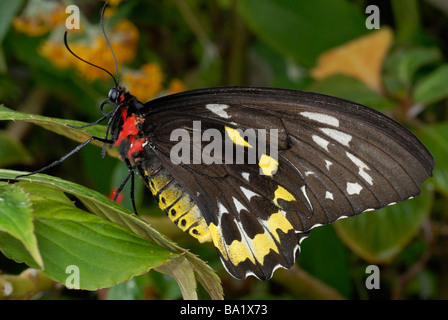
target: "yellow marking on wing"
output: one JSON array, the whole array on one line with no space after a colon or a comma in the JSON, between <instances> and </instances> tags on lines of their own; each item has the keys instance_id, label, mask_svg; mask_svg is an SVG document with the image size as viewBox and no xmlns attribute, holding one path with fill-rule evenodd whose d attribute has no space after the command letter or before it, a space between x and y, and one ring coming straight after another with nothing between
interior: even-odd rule
<instances>
[{"instance_id":1,"label":"yellow marking on wing","mask_svg":"<svg viewBox=\"0 0 448 320\"><path fill-rule=\"evenodd\" d=\"M269 254L270 250L272 250L278 253L278 249L277 246L269 233L264 232L264 233L257 234L252 241L253 243L254 249L254 253L256 258L259 262L261 264L265 263L264 262L264 257Z\"/></svg>"},{"instance_id":2,"label":"yellow marking on wing","mask_svg":"<svg viewBox=\"0 0 448 320\"><path fill-rule=\"evenodd\" d=\"M230 260L235 266L248 259L254 264L258 261L258 262L263 265L265 256L269 254L271 250L272 250L278 253L278 248L270 234L266 232L258 234L252 239L247 240L252 243L253 253L247 244L246 244L241 241L235 240L229 245L227 247L227 251L225 244L218 227L212 223L209 226L211 237L215 246L218 249L225 260Z\"/></svg>"},{"instance_id":3,"label":"yellow marking on wing","mask_svg":"<svg viewBox=\"0 0 448 320\"><path fill-rule=\"evenodd\" d=\"M228 248L229 252L229 257L231 261L234 265L236 265L248 259L253 263L255 264L255 261L253 255L245 244L240 241L234 240Z\"/></svg>"},{"instance_id":4,"label":"yellow marking on wing","mask_svg":"<svg viewBox=\"0 0 448 320\"><path fill-rule=\"evenodd\" d=\"M224 259L228 260L227 251L226 252L224 241L220 233L219 229L214 223L210 223L208 227L214 246L219 250L221 254Z\"/></svg>"},{"instance_id":5,"label":"yellow marking on wing","mask_svg":"<svg viewBox=\"0 0 448 320\"><path fill-rule=\"evenodd\" d=\"M226 126L225 129L227 133L232 140L233 143L237 145L240 145L246 147L252 148L252 145L251 145L246 141L244 139L241 135L241 133L237 130Z\"/></svg>"},{"instance_id":6,"label":"yellow marking on wing","mask_svg":"<svg viewBox=\"0 0 448 320\"><path fill-rule=\"evenodd\" d=\"M255 264L257 260L260 264L263 264L266 256L272 251L279 253L279 249L277 245L280 241L279 231L281 231L285 234L294 229L291 224L281 211L272 214L264 224L266 230L262 233L257 234L253 239L247 239L247 243L242 241L234 240L230 245L226 245L219 228L215 224L211 223L208 227L210 236L215 246L220 252L223 258L235 265L236 265L248 259L250 261ZM293 195L284 188L279 185L275 193L274 203L279 206L277 201L280 199L287 201L294 201L296 200Z\"/></svg>"},{"instance_id":7,"label":"yellow marking on wing","mask_svg":"<svg viewBox=\"0 0 448 320\"><path fill-rule=\"evenodd\" d=\"M222 257L226 260L231 260L232 264L237 265L242 262L248 259L253 263L255 263L255 259L247 246L240 241L235 240L228 246L226 251L226 246L220 232L219 228L215 224L211 223L208 227L210 231L211 237L215 246L221 253Z\"/></svg>"},{"instance_id":8,"label":"yellow marking on wing","mask_svg":"<svg viewBox=\"0 0 448 320\"><path fill-rule=\"evenodd\" d=\"M278 233L277 229L278 230L279 228L282 232L287 233L291 230L295 230L291 224L284 215L280 212L271 215L267 221L267 225L271 233L275 238L278 243L280 241Z\"/></svg>"},{"instance_id":9,"label":"yellow marking on wing","mask_svg":"<svg viewBox=\"0 0 448 320\"><path fill-rule=\"evenodd\" d=\"M264 175L270 176L272 177L275 172L276 172L278 168L278 164L279 164L277 160L265 154L263 154L260 158L258 165L259 165Z\"/></svg>"},{"instance_id":10,"label":"yellow marking on wing","mask_svg":"<svg viewBox=\"0 0 448 320\"><path fill-rule=\"evenodd\" d=\"M274 197L273 202L280 208L282 207L278 204L278 200L281 199L282 199L286 201L296 201L295 197L288 191L284 188L282 186L278 186L274 194Z\"/></svg>"}]
</instances>

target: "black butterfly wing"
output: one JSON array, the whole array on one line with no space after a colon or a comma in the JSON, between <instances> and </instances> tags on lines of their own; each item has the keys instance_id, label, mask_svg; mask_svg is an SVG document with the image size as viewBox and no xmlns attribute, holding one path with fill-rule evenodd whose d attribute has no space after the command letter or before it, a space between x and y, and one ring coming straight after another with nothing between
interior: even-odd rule
<instances>
[{"instance_id":1,"label":"black butterfly wing","mask_svg":"<svg viewBox=\"0 0 448 320\"><path fill-rule=\"evenodd\" d=\"M227 270L236 278L242 279L251 273L260 279L267 279L271 277L273 270L279 266L290 268L294 263L296 251L299 247L300 240L308 235L297 212L308 213L303 195L299 194L294 197L300 201L290 204L293 194L277 183L280 177L286 177L281 167L275 175L277 179L260 174L256 164L236 165L229 164L213 165L220 169L215 168L207 172L202 167L197 171L195 165L173 165L170 160L168 148L159 144L154 153L162 160L163 166L169 170L180 184L185 188L198 205L208 225L213 242L220 254L223 263ZM297 178L296 185L304 185L301 180Z\"/></svg>"},{"instance_id":2,"label":"black butterfly wing","mask_svg":"<svg viewBox=\"0 0 448 320\"><path fill-rule=\"evenodd\" d=\"M402 201L419 194L421 185L432 173L434 161L427 149L410 131L386 116L362 105L328 96L291 90L237 87L226 87L190 91L150 101L145 105L146 117L151 124L150 139L157 157L197 203L208 225L214 242L228 271L237 278L245 278L249 273L266 280L278 266L291 268L300 242L314 226L329 223L341 218ZM244 164L229 163L213 164L197 163L173 164L169 154L178 141L172 141L171 134L175 128L187 130L193 138L187 142L193 149L198 138L202 150L208 143L200 138L207 129L216 129L223 139L233 137L232 143L244 147ZM255 140L239 138L236 130L255 129ZM265 151L260 153L256 161L247 161L252 148L265 145ZM278 152L276 159L269 159L270 146L276 142ZM262 156L273 161L267 166L260 163ZM200 128L195 127L195 121L200 121ZM266 129L266 135L257 129ZM226 141L217 141L223 145Z\"/></svg>"}]
</instances>

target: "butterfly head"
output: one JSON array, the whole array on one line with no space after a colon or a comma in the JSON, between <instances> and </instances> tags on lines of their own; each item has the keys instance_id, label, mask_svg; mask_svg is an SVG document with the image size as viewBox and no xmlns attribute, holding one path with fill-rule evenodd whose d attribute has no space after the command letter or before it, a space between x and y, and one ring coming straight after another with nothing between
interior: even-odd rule
<instances>
[{"instance_id":1,"label":"butterfly head","mask_svg":"<svg viewBox=\"0 0 448 320\"><path fill-rule=\"evenodd\" d=\"M115 106L119 106L123 108L130 109L131 113L132 112L138 113L137 112L144 108L144 105L136 98L131 94L123 87L117 86L113 86L110 90L108 94L108 98Z\"/></svg>"},{"instance_id":2,"label":"butterfly head","mask_svg":"<svg viewBox=\"0 0 448 320\"><path fill-rule=\"evenodd\" d=\"M112 88L111 88L108 94L108 98L109 98L111 102L116 103L122 102L124 99L124 95L125 91L124 88L118 87L114 87Z\"/></svg>"}]
</instances>

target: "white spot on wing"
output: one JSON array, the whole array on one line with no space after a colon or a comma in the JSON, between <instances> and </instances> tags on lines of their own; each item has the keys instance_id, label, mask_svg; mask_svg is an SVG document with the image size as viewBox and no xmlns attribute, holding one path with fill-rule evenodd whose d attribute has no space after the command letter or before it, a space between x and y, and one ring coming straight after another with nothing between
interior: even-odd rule
<instances>
[{"instance_id":1,"label":"white spot on wing","mask_svg":"<svg viewBox=\"0 0 448 320\"><path fill-rule=\"evenodd\" d=\"M330 170L330 167L333 163L331 161L325 160L327 170Z\"/></svg>"},{"instance_id":2,"label":"white spot on wing","mask_svg":"<svg viewBox=\"0 0 448 320\"><path fill-rule=\"evenodd\" d=\"M348 152L346 152L346 154L351 161L357 166L358 166L359 170L358 174L367 182L371 185L373 185L373 180L371 176L365 171L365 169L370 170L370 168L362 161L358 158L352 154Z\"/></svg>"},{"instance_id":3,"label":"white spot on wing","mask_svg":"<svg viewBox=\"0 0 448 320\"><path fill-rule=\"evenodd\" d=\"M305 189L307 187L303 186L302 185L301 190L309 205L311 209L312 211L313 209L313 207L308 197Z\"/></svg>"},{"instance_id":4,"label":"white spot on wing","mask_svg":"<svg viewBox=\"0 0 448 320\"><path fill-rule=\"evenodd\" d=\"M208 109L215 114L222 118L224 118L229 119L231 116L227 114L228 113L224 110L230 107L228 105L220 104L207 104L206 107Z\"/></svg>"},{"instance_id":5,"label":"white spot on wing","mask_svg":"<svg viewBox=\"0 0 448 320\"><path fill-rule=\"evenodd\" d=\"M244 209L244 210L249 211L239 200L234 197L233 198L234 202L237 212L239 212Z\"/></svg>"},{"instance_id":6,"label":"white spot on wing","mask_svg":"<svg viewBox=\"0 0 448 320\"><path fill-rule=\"evenodd\" d=\"M255 196L259 196L258 194L252 191L241 186L240 187L240 188L249 201L250 201L251 198Z\"/></svg>"},{"instance_id":7,"label":"white spot on wing","mask_svg":"<svg viewBox=\"0 0 448 320\"><path fill-rule=\"evenodd\" d=\"M311 112L301 112L300 114L305 117L312 120L325 124L337 127L339 126L339 120L336 118L332 116L324 114Z\"/></svg>"},{"instance_id":8,"label":"white spot on wing","mask_svg":"<svg viewBox=\"0 0 448 320\"><path fill-rule=\"evenodd\" d=\"M347 188L346 190L349 195L358 194L358 196L363 188L362 187L362 186L357 183L352 183L348 182L347 184Z\"/></svg>"},{"instance_id":9,"label":"white spot on wing","mask_svg":"<svg viewBox=\"0 0 448 320\"><path fill-rule=\"evenodd\" d=\"M320 130L330 137L343 145L344 145L348 147L350 142L352 138L352 135L342 132L341 131L329 128L320 128Z\"/></svg>"},{"instance_id":10,"label":"white spot on wing","mask_svg":"<svg viewBox=\"0 0 448 320\"><path fill-rule=\"evenodd\" d=\"M333 200L334 198L333 199L333 194L331 192L327 191L326 191L325 197L326 199L330 199Z\"/></svg>"},{"instance_id":11,"label":"white spot on wing","mask_svg":"<svg viewBox=\"0 0 448 320\"><path fill-rule=\"evenodd\" d=\"M249 182L249 175L251 175L247 172L242 172L241 174L244 179Z\"/></svg>"},{"instance_id":12,"label":"white spot on wing","mask_svg":"<svg viewBox=\"0 0 448 320\"><path fill-rule=\"evenodd\" d=\"M224 205L222 203L218 202L218 214L219 214L218 218L220 218L221 217L223 213L228 213L228 211Z\"/></svg>"},{"instance_id":13,"label":"white spot on wing","mask_svg":"<svg viewBox=\"0 0 448 320\"><path fill-rule=\"evenodd\" d=\"M328 141L324 139L319 136L315 135L312 136L313 141L328 152L329 151L328 148L329 141Z\"/></svg>"}]
</instances>

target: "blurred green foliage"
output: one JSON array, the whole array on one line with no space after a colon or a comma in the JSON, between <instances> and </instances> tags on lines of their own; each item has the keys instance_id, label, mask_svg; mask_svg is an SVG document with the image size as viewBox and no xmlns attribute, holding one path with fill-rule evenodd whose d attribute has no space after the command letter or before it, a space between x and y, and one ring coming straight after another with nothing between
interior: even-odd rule
<instances>
[{"instance_id":1,"label":"blurred green foliage","mask_svg":"<svg viewBox=\"0 0 448 320\"><path fill-rule=\"evenodd\" d=\"M108 30L122 18L132 22L138 30L138 41L134 58L119 70L138 69L144 64L156 63L162 71L160 95L167 94L173 79L180 79L186 89L224 85L262 85L314 91L352 100L385 112L411 129L425 144L437 160L434 175L424 186L422 195L410 201L312 230L312 235L304 241L295 267L290 271L278 270L271 281L261 282L253 278L242 281L234 280L224 270L212 245L201 245L177 229L161 212L141 183L137 183L136 194L139 211L148 217L153 227L208 262L221 279L226 299L444 299L448 298L448 136L448 11L443 1L394 0L389 1L347 0L217 0L179 0L151 1L113 1L114 16L106 26ZM62 42L63 25L51 28L39 35L28 35L12 25L35 1L3 1L0 6L0 102L10 109L29 114L91 122L99 117L98 106L113 85L110 78L90 80L73 68L62 68L42 55L42 45L50 39ZM0 164L2 168L33 171L46 165L72 150L83 137L58 129L57 123L43 124L36 121L1 121L0 126ZM322 54L376 32L366 28L366 7L373 4L379 7L381 29L390 28L393 37L379 69L380 88L371 87L361 78L342 72L318 80L314 75ZM112 156L101 159L99 147L89 146L46 173L109 195L128 174L125 165ZM55 289L52 285L39 289L36 297L106 299L179 299L183 297L175 279L167 275L150 271L107 289L92 292ZM39 260L30 220L25 211L20 223L25 227L14 232L0 220L0 241L21 242L28 246L35 262ZM81 26L98 29L99 15L103 3L99 1L62 1L63 5L77 4L82 12ZM6 258L9 248L1 247L0 268L5 275L18 274L28 266ZM381 273L381 289L366 289L366 265L379 264ZM38 194L35 188L22 194L23 185L5 189L6 198L25 202ZM42 193L63 203L70 211L55 214L78 214L72 200L43 188ZM1 109L1 120L19 119L6 109ZM353 51L348 59L366 59L364 51ZM207 291L199 287L198 298L209 298ZM125 189L123 206L132 208ZM97 236L90 234L92 241L103 241ZM42 226L38 226L38 237L42 237ZM133 237L120 229L129 241ZM381 50L374 44L369 50ZM39 13L30 11L29 18ZM40 263L28 263L34 268ZM5 216L13 213L1 211Z\"/></svg>"}]
</instances>

